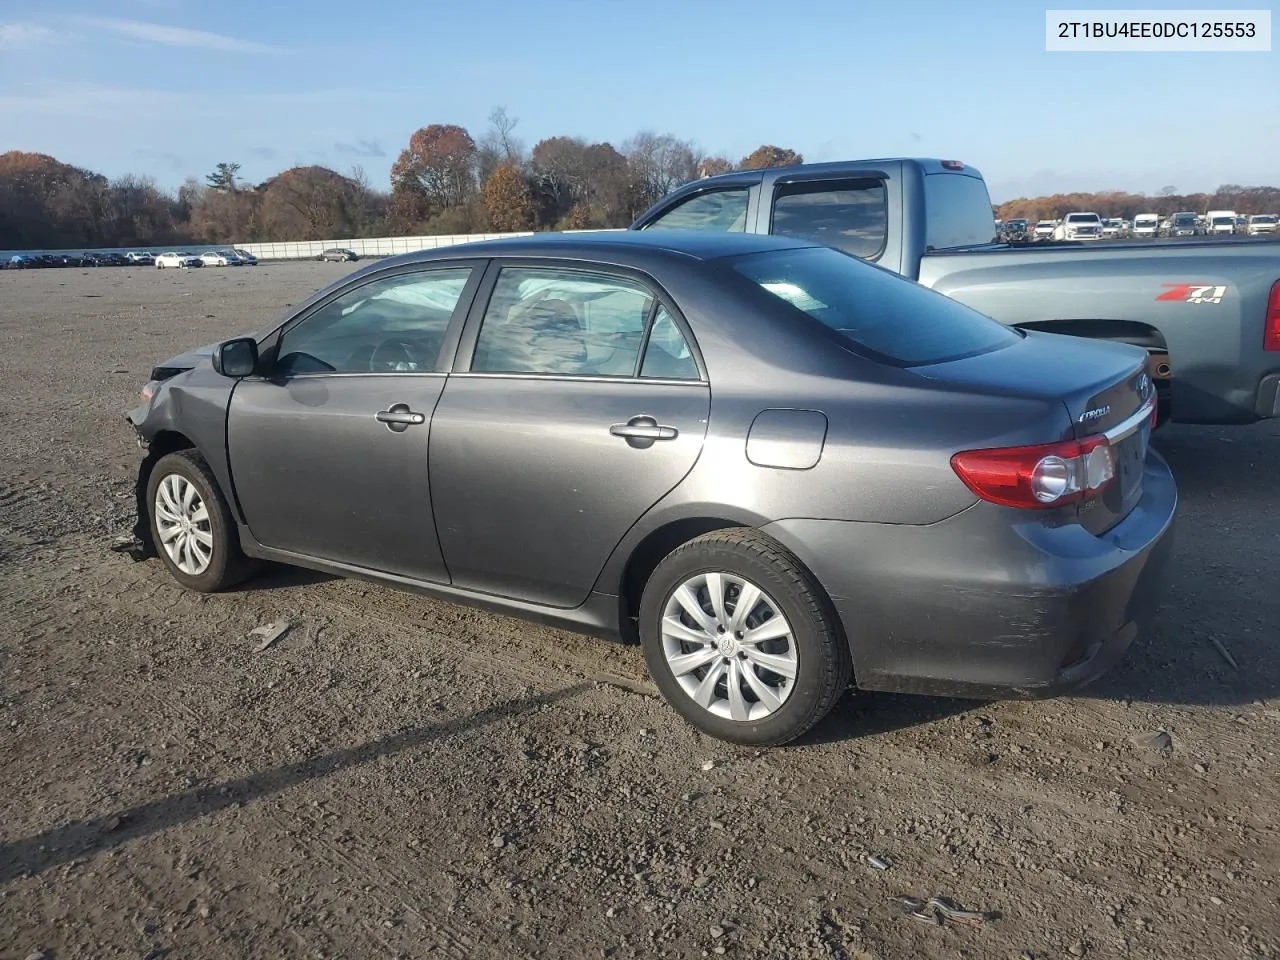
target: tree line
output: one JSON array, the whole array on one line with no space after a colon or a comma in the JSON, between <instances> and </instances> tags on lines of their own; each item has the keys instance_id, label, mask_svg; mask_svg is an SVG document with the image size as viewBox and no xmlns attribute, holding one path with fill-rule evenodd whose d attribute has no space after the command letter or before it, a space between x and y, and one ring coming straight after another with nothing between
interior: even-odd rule
<instances>
[{"instance_id":1,"label":"tree line","mask_svg":"<svg viewBox=\"0 0 1280 960\"><path fill-rule=\"evenodd\" d=\"M52 249L453 234L626 226L652 202L683 182L731 170L802 163L799 152L765 144L737 162L700 151L693 142L668 134L641 132L617 146L566 135L542 139L529 150L516 135L517 121L500 108L492 112L489 128L477 141L462 125L432 124L415 131L393 165L389 190L376 189L359 167L343 173L318 165L292 167L254 185L241 180L238 162L222 162L203 180L190 176L177 191L162 189L150 176L128 175L112 179L42 154L12 151L0 155L0 249Z\"/></svg>"},{"instance_id":2,"label":"tree line","mask_svg":"<svg viewBox=\"0 0 1280 960\"><path fill-rule=\"evenodd\" d=\"M1178 212L1204 213L1210 210L1232 210L1241 215L1280 213L1280 188L1263 186L1222 185L1214 193L1178 193L1175 187L1166 186L1155 196L1116 191L1067 193L1035 198L1020 198L1004 202L996 207L996 216L1003 220L1022 218L1032 221L1060 219L1068 213L1079 211L1095 212L1105 218L1132 218L1141 213L1155 213L1165 217Z\"/></svg>"}]
</instances>

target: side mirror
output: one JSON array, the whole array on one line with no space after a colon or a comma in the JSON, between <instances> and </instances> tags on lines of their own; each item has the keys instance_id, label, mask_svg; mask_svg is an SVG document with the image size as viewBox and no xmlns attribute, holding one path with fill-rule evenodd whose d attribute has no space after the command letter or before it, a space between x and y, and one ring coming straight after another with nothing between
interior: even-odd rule
<instances>
[{"instance_id":1,"label":"side mirror","mask_svg":"<svg viewBox=\"0 0 1280 960\"><path fill-rule=\"evenodd\" d=\"M258 349L256 341L250 337L244 337L223 342L215 348L212 358L212 364L215 371L224 376L232 378L240 378L252 375L256 371L258 363Z\"/></svg>"}]
</instances>

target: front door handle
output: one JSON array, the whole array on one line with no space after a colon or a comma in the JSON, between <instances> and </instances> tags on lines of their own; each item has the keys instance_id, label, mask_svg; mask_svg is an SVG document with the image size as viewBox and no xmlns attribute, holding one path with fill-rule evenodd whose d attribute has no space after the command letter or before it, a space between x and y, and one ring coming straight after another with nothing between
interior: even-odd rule
<instances>
[{"instance_id":1,"label":"front door handle","mask_svg":"<svg viewBox=\"0 0 1280 960\"><path fill-rule=\"evenodd\" d=\"M657 440L667 441L676 439L679 431L674 427L661 425L651 416L634 416L626 424L612 424L609 429L611 435L626 439L627 443L633 447L643 449L651 446Z\"/></svg>"},{"instance_id":2,"label":"front door handle","mask_svg":"<svg viewBox=\"0 0 1280 960\"><path fill-rule=\"evenodd\" d=\"M393 404L389 409L378 411L375 415L375 419L387 425L388 429L394 432L402 432L412 425L420 425L425 423L426 418L424 414L412 411L408 405L403 403Z\"/></svg>"}]
</instances>

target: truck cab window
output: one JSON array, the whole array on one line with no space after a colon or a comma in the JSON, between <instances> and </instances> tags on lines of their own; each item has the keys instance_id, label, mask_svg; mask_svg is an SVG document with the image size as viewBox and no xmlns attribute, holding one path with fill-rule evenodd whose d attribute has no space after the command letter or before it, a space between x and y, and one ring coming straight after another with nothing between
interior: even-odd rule
<instances>
[{"instance_id":1,"label":"truck cab window","mask_svg":"<svg viewBox=\"0 0 1280 960\"><path fill-rule=\"evenodd\" d=\"M875 259L884 251L887 235L887 210L885 186L880 180L825 180L781 184L775 192L772 233L779 235L809 239L864 259Z\"/></svg>"}]
</instances>

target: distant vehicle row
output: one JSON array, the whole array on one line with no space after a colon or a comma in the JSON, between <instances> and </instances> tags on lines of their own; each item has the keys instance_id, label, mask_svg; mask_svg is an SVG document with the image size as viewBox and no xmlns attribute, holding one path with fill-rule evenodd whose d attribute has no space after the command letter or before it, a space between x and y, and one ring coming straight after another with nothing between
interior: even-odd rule
<instances>
[{"instance_id":1,"label":"distant vehicle row","mask_svg":"<svg viewBox=\"0 0 1280 960\"><path fill-rule=\"evenodd\" d=\"M167 252L154 256L154 264L158 269L171 268L188 268L208 266L250 266L258 264L257 258L245 250L232 250L212 251L196 254L181 252Z\"/></svg>"},{"instance_id":2,"label":"distant vehicle row","mask_svg":"<svg viewBox=\"0 0 1280 960\"><path fill-rule=\"evenodd\" d=\"M155 264L157 268L180 267L256 265L258 261L254 255L243 250L236 249L198 254L171 252L155 255L146 252L110 253L15 254L2 264L6 269L32 269L62 267L148 266Z\"/></svg>"},{"instance_id":3,"label":"distant vehicle row","mask_svg":"<svg viewBox=\"0 0 1280 960\"><path fill-rule=\"evenodd\" d=\"M1059 220L1039 220L1032 226L1029 220L1020 218L997 222L998 237L1002 242L1118 239L1129 238L1146 239L1180 237L1245 235L1253 237L1280 233L1280 218L1275 215L1242 216L1232 211L1210 211L1202 215L1187 211L1175 213L1167 217L1152 213L1139 214L1131 221L1121 218L1104 219L1097 212L1071 212Z\"/></svg>"}]
</instances>

